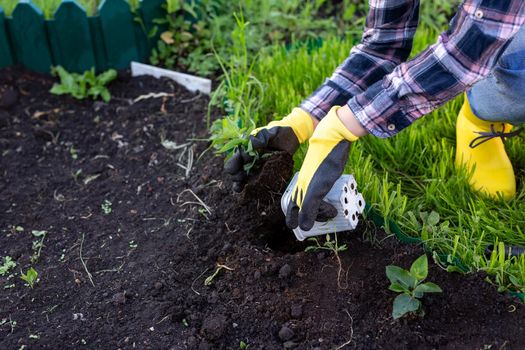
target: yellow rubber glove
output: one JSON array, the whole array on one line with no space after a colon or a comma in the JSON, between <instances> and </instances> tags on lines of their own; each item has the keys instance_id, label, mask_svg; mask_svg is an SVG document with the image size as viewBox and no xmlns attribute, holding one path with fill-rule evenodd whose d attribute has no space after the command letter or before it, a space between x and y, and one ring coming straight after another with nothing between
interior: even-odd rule
<instances>
[{"instance_id":1,"label":"yellow rubber glove","mask_svg":"<svg viewBox=\"0 0 525 350\"><path fill-rule=\"evenodd\" d=\"M343 172L348 159L351 143L358 139L343 124L337 115L338 106L334 106L330 111L319 123L309 141L309 148L299 174L298 180L288 207L286 218L288 227L293 229L298 226L303 230L307 231L311 229L319 215L326 217L326 203L323 199ZM332 217L336 216L338 212L334 211Z\"/></svg>"},{"instance_id":2,"label":"yellow rubber glove","mask_svg":"<svg viewBox=\"0 0 525 350\"><path fill-rule=\"evenodd\" d=\"M296 152L300 144L309 139L313 133L314 127L312 117L306 112L299 108L294 108L290 114L281 120L271 122L267 125L263 127L255 129L251 132L250 139L253 149L258 152L271 151L285 151L292 155ZM247 176L244 166L252 162L253 158L242 149L238 149L236 152L225 165L225 171L232 176L234 184L233 189L238 192L242 190L244 182Z\"/></svg>"}]
</instances>

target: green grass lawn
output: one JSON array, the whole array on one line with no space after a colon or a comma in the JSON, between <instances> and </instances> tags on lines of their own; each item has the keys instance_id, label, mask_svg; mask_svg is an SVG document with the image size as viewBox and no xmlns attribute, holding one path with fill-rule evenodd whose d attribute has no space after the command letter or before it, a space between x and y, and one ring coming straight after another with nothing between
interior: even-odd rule
<instances>
[{"instance_id":1,"label":"green grass lawn","mask_svg":"<svg viewBox=\"0 0 525 350\"><path fill-rule=\"evenodd\" d=\"M386 218L395 221L404 233L424 240L427 246L451 262L458 259L471 271L483 270L488 272L501 289L510 289L525 292L525 258L511 258L504 255L503 244L525 245L525 191L522 185L525 171L525 144L521 136L508 140L507 149L515 167L518 180L518 196L510 202L489 199L470 190L468 184L468 173L454 169L455 139L455 120L464 98L460 96L431 114L426 116L393 138L381 139L371 136L364 137L354 144L345 172L354 174L368 203ZM261 126L265 119L277 119L283 117L321 84L346 57L355 39L327 39L320 47L312 49L305 45L293 48L277 47L260 53L251 73L257 82L258 89L231 89L239 107L232 118L240 118L242 125L252 121ZM417 53L437 38L437 30L426 27L418 31L413 52ZM303 146L295 158L297 171L307 148ZM490 256L485 256L485 246L492 243L499 248ZM434 222L428 225L427 216L432 212ZM391 227L387 224L385 228L390 233Z\"/></svg>"}]
</instances>

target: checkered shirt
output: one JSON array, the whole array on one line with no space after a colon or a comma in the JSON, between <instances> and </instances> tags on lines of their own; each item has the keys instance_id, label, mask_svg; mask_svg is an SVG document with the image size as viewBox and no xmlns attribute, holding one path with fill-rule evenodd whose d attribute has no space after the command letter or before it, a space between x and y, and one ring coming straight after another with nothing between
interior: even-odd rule
<instances>
[{"instance_id":1,"label":"checkered shirt","mask_svg":"<svg viewBox=\"0 0 525 350\"><path fill-rule=\"evenodd\" d=\"M503 51L525 21L525 0L465 0L460 6L447 31L442 33L436 42L410 61L405 62L411 52L413 39L418 24L419 0L369 0L370 6L361 43L353 47L348 58L340 65L329 79L301 104L302 108L318 119L322 119L334 105L348 105L362 125L373 135L384 138L392 136L462 92L488 75Z\"/></svg>"}]
</instances>

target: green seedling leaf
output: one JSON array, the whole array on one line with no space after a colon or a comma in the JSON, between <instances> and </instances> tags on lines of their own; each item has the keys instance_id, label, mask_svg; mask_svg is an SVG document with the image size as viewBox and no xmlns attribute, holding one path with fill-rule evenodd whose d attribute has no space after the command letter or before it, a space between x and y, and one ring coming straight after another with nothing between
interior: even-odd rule
<instances>
[{"instance_id":1,"label":"green seedling leaf","mask_svg":"<svg viewBox=\"0 0 525 350\"><path fill-rule=\"evenodd\" d=\"M420 308L421 304L419 300L415 298L409 296L405 294L399 294L394 301L392 315L394 319L398 319L408 313L412 312L416 312Z\"/></svg>"},{"instance_id":2,"label":"green seedling leaf","mask_svg":"<svg viewBox=\"0 0 525 350\"><path fill-rule=\"evenodd\" d=\"M440 217L438 213L434 211L432 211L428 216L426 221L427 225L431 226L435 226L439 223L440 219Z\"/></svg>"},{"instance_id":3,"label":"green seedling leaf","mask_svg":"<svg viewBox=\"0 0 525 350\"><path fill-rule=\"evenodd\" d=\"M117 78L117 71L113 69L111 69L107 71L102 73L98 76L98 83L102 85L105 85L109 83Z\"/></svg>"},{"instance_id":4,"label":"green seedling leaf","mask_svg":"<svg viewBox=\"0 0 525 350\"><path fill-rule=\"evenodd\" d=\"M47 231L43 230L32 230L32 235L35 237L42 237L46 235Z\"/></svg>"},{"instance_id":5,"label":"green seedling leaf","mask_svg":"<svg viewBox=\"0 0 525 350\"><path fill-rule=\"evenodd\" d=\"M437 285L434 283L430 282L426 282L417 286L414 291L414 293L442 293L442 289Z\"/></svg>"},{"instance_id":6,"label":"green seedling leaf","mask_svg":"<svg viewBox=\"0 0 525 350\"><path fill-rule=\"evenodd\" d=\"M95 72L94 68L83 73L84 74L69 73L64 68L57 66L52 69L53 74L59 78L60 82L54 84L50 91L51 93L59 95L68 94L77 99L85 99L91 96L93 99L102 98L105 102L109 102L111 98L110 92L105 86L117 77L117 72L113 70L106 71L97 76Z\"/></svg>"},{"instance_id":7,"label":"green seedling leaf","mask_svg":"<svg viewBox=\"0 0 525 350\"><path fill-rule=\"evenodd\" d=\"M396 292L401 293L408 291L408 289L397 283L393 283L389 286L389 290Z\"/></svg>"},{"instance_id":8,"label":"green seedling leaf","mask_svg":"<svg viewBox=\"0 0 525 350\"><path fill-rule=\"evenodd\" d=\"M0 266L0 276L5 276L11 270L16 267L16 262L12 260L13 259L9 256L5 256L2 260L2 264Z\"/></svg>"},{"instance_id":9,"label":"green seedling leaf","mask_svg":"<svg viewBox=\"0 0 525 350\"><path fill-rule=\"evenodd\" d=\"M25 273L21 272L21 279L28 283L28 284L32 290L33 289L35 284L38 280L38 274L36 270L32 267L24 274Z\"/></svg>"},{"instance_id":10,"label":"green seedling leaf","mask_svg":"<svg viewBox=\"0 0 525 350\"><path fill-rule=\"evenodd\" d=\"M416 278L412 276L409 272L397 266L390 265L386 267L386 274L391 283L398 283L407 288L413 288L416 286L417 282Z\"/></svg>"},{"instance_id":11,"label":"green seedling leaf","mask_svg":"<svg viewBox=\"0 0 525 350\"><path fill-rule=\"evenodd\" d=\"M411 266L410 270L410 274L418 280L420 281L425 279L427 277L428 273L428 259L426 255L423 255L419 257L419 258L415 260Z\"/></svg>"}]
</instances>

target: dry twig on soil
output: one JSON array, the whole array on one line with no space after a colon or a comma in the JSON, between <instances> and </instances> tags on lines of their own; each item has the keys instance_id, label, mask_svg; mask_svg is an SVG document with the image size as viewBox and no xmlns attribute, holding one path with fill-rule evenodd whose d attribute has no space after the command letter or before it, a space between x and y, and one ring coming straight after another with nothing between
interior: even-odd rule
<instances>
[{"instance_id":1,"label":"dry twig on soil","mask_svg":"<svg viewBox=\"0 0 525 350\"><path fill-rule=\"evenodd\" d=\"M79 254L81 262L84 268L91 283L94 288L95 286L95 285L93 281L92 276L87 267L84 260L82 255L82 251L84 240L84 234L82 234L82 239L80 245Z\"/></svg>"}]
</instances>

